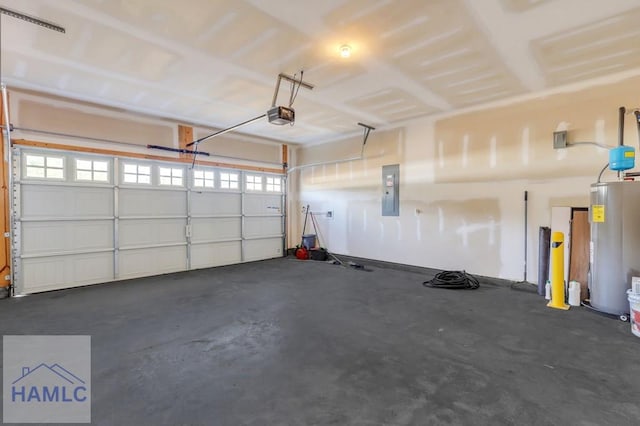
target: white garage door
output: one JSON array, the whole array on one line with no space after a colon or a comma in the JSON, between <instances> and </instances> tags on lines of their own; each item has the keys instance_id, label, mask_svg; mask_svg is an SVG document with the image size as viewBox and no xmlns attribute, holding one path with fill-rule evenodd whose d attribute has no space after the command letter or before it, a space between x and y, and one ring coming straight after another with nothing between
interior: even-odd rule
<instances>
[{"instance_id":1,"label":"white garage door","mask_svg":"<svg viewBox=\"0 0 640 426\"><path fill-rule=\"evenodd\" d=\"M14 268L17 295L158 274L259 260L282 256L284 251L283 198L284 181L283 176L197 166L193 169L184 164L46 150L15 149L14 180L15 213Z\"/></svg>"}]
</instances>

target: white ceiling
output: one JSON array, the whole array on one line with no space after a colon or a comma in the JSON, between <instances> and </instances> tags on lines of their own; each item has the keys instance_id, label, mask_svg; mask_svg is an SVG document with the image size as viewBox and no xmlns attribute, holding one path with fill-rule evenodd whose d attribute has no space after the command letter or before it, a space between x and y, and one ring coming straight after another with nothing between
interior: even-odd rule
<instances>
[{"instance_id":1,"label":"white ceiling","mask_svg":"<svg viewBox=\"0 0 640 426\"><path fill-rule=\"evenodd\" d=\"M316 86L312 92L301 88L294 104L297 117L295 126L274 126L263 120L241 128L243 132L296 143L321 142L360 132L357 122L383 127L416 117L433 115L618 73L640 71L640 0L629 0L180 0L0 0L1 6L53 22L67 28L64 35L2 14L1 64L2 80L10 86L36 90L218 128L234 125L264 113L270 107L278 73L293 75L304 69L304 80ZM289 84L282 84L277 104L289 104ZM337 48L346 43L352 46L352 58L341 59Z\"/></svg>"}]
</instances>

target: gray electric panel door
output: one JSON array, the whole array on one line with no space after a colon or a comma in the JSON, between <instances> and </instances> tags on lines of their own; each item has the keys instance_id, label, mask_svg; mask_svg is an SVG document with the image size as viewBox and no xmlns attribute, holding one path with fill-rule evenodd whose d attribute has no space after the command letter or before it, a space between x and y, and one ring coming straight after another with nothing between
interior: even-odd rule
<instances>
[{"instance_id":1,"label":"gray electric panel door","mask_svg":"<svg viewBox=\"0 0 640 426\"><path fill-rule=\"evenodd\" d=\"M382 216L399 216L399 165L386 165L382 167L382 183L383 187L382 196Z\"/></svg>"}]
</instances>

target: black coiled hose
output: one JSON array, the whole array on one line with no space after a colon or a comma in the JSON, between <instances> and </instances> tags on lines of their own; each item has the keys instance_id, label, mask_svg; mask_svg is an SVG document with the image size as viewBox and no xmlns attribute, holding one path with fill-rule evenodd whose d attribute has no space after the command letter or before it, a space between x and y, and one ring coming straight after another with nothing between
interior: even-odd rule
<instances>
[{"instance_id":1,"label":"black coiled hose","mask_svg":"<svg viewBox=\"0 0 640 426\"><path fill-rule=\"evenodd\" d=\"M480 287L478 279L464 271L444 271L435 275L433 279L423 282L423 286L428 287L452 289L476 289Z\"/></svg>"}]
</instances>

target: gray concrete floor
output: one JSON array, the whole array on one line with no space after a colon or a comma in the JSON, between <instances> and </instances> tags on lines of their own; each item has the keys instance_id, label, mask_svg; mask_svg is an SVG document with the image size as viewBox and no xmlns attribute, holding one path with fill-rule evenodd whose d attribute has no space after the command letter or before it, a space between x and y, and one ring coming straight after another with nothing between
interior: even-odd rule
<instances>
[{"instance_id":1,"label":"gray concrete floor","mask_svg":"<svg viewBox=\"0 0 640 426\"><path fill-rule=\"evenodd\" d=\"M423 288L426 273L373 266L370 273L319 262L289 258L127 281L0 301L0 325L4 334L88 334L92 336L92 418L95 425L623 425L640 424L640 340L631 334L629 324L603 317L580 308L564 312L546 308L544 300L535 294L511 290L507 284L485 283L476 292Z\"/></svg>"}]
</instances>

